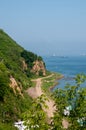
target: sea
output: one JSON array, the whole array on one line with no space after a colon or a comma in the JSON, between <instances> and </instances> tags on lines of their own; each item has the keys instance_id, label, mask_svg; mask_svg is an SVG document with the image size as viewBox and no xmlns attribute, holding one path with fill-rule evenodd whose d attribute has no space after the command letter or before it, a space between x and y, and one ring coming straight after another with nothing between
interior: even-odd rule
<instances>
[{"instance_id":1,"label":"sea","mask_svg":"<svg viewBox=\"0 0 86 130\"><path fill-rule=\"evenodd\" d=\"M64 86L68 85L66 84L75 85L75 81L74 78L75 78L77 74L86 74L86 56L43 56L44 61L46 65L47 70L54 72L56 72L60 73L64 75L64 79L63 77L60 81L59 79L59 84L53 89L55 90L58 86L58 88L62 88L63 90ZM82 86L82 87L86 87L86 81Z\"/></svg>"}]
</instances>

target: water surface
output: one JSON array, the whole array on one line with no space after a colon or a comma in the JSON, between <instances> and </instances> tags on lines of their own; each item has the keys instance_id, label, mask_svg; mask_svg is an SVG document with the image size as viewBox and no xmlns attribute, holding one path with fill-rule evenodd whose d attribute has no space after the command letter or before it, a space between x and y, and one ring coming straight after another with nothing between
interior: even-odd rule
<instances>
[{"instance_id":1,"label":"water surface","mask_svg":"<svg viewBox=\"0 0 86 130\"><path fill-rule=\"evenodd\" d=\"M86 74L86 57L84 56L75 56L77 57L72 56L66 57L62 56L64 57L52 56L47 56L43 57L43 58L46 64L46 68L51 71L56 72L58 72L64 75L65 77L63 79L59 80L59 85L55 87L57 88L58 87L64 88L64 86L68 83L72 84L76 83L74 81L74 77L78 74L82 74L82 73Z\"/></svg>"}]
</instances>

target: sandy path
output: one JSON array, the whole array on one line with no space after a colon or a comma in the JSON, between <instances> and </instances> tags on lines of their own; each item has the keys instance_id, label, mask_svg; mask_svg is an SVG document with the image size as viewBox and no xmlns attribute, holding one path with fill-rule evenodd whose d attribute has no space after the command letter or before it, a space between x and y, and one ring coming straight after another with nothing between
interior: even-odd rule
<instances>
[{"instance_id":1,"label":"sandy path","mask_svg":"<svg viewBox=\"0 0 86 130\"><path fill-rule=\"evenodd\" d=\"M27 91L29 95L30 95L33 99L36 98L42 95L43 94L45 93L42 91L42 89L41 89L42 79L51 77L53 74L49 76L46 77L43 77L43 78L38 78L39 79L33 80L33 81L36 81L36 86L34 87L29 88ZM47 101L45 101L45 104L49 107L45 109L43 107L44 110L47 113L48 118L50 118L53 117L53 113L55 112L56 109L56 107L54 106L55 102L52 99L49 99ZM46 95L47 96L47 95ZM48 97L47 97L48 98Z\"/></svg>"},{"instance_id":2,"label":"sandy path","mask_svg":"<svg viewBox=\"0 0 86 130\"><path fill-rule=\"evenodd\" d=\"M38 97L42 95L43 93L41 89L41 79L39 78L33 81L36 81L36 86L34 87L32 87L27 90L28 93L33 99Z\"/></svg>"}]
</instances>

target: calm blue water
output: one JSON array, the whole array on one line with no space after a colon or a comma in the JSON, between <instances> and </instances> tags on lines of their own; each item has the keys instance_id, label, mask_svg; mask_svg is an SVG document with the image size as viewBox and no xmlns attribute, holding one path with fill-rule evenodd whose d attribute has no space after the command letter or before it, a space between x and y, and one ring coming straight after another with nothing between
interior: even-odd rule
<instances>
[{"instance_id":1,"label":"calm blue water","mask_svg":"<svg viewBox=\"0 0 86 130\"><path fill-rule=\"evenodd\" d=\"M55 87L59 87L63 88L67 83L74 84L74 80L73 79L76 75L77 74L83 73L86 74L86 58L85 56L71 57L73 56L69 57L63 57L51 56L50 56L43 57L44 60L46 64L46 68L51 71L56 72L58 72L64 75L65 77L63 79L59 80L59 85Z\"/></svg>"}]
</instances>

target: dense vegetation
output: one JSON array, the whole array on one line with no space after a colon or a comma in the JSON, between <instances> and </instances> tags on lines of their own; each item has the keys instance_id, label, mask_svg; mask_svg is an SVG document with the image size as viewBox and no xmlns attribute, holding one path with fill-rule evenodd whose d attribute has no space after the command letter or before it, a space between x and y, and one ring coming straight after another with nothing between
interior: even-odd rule
<instances>
[{"instance_id":1,"label":"dense vegetation","mask_svg":"<svg viewBox=\"0 0 86 130\"><path fill-rule=\"evenodd\" d=\"M56 128L60 128L58 129L63 130L62 125L62 120L64 119L68 122L69 126L68 124L68 130L83 130L81 129L85 130L86 128L86 90L85 85L83 89L83 87L81 87L84 82L86 82L86 76L81 74L81 75L78 74L75 79L76 83L76 84L72 86L73 85L68 84L66 85L64 90L62 89L57 89L54 94L54 97L56 104L58 110L57 111L55 114L53 122L54 129L53 130ZM67 113L65 115L65 109ZM57 121L58 119L58 123Z\"/></svg>"},{"instance_id":2,"label":"dense vegetation","mask_svg":"<svg viewBox=\"0 0 86 130\"><path fill-rule=\"evenodd\" d=\"M86 130L86 88L81 88L81 84L86 81L86 76L84 75L77 75L75 79L76 83L74 86L72 86L68 84L65 87L65 89L58 89L53 93L54 101L55 99L55 104L57 109L55 113L53 118L52 119L51 124L50 122L47 126L46 121L49 122L45 119L47 119L43 112L43 110L41 109L42 103L44 106L44 100L49 100L47 99L46 99L44 95L43 95L34 102L36 103L32 105L31 110L32 111L24 113L23 120L25 120L25 125L29 127L30 129L31 130L65 130L65 129L70 130ZM67 123L67 126L68 127L64 128L63 121L63 120ZM64 111L68 112L66 113L66 115ZM37 125L39 127L36 127L36 123ZM28 121L29 118L29 123ZM30 127L33 126L35 127ZM40 116L41 114L41 118ZM41 102L38 102L39 101Z\"/></svg>"},{"instance_id":3,"label":"dense vegetation","mask_svg":"<svg viewBox=\"0 0 86 130\"><path fill-rule=\"evenodd\" d=\"M21 53L21 55L25 60L28 65L29 68L32 68L33 66L33 62L37 60L42 61L42 57L38 56L35 54L31 52L29 52L25 50Z\"/></svg>"},{"instance_id":4,"label":"dense vegetation","mask_svg":"<svg viewBox=\"0 0 86 130\"><path fill-rule=\"evenodd\" d=\"M28 78L29 77L33 77L35 74L36 73L32 73L31 70L33 68L35 60L36 61L43 61L42 57L38 56L35 54L31 52L26 51L28 50L23 50L21 53L21 58L22 56L25 60L25 62L26 62L28 67L26 71L25 69L25 72ZM43 76L43 72L42 74L40 74L41 70L39 73L40 76ZM44 65L45 65L45 64L44 63Z\"/></svg>"},{"instance_id":5,"label":"dense vegetation","mask_svg":"<svg viewBox=\"0 0 86 130\"><path fill-rule=\"evenodd\" d=\"M31 106L32 102L32 101L29 96L28 97L24 91L26 88L31 86L32 84L30 80L31 75L30 70L33 64L33 63L36 59L41 60L42 60L42 58L31 52L29 52L25 50L20 46L11 38L1 29L0 30L0 130L10 130L12 126L12 129L14 129L12 125L11 127L11 124L18 119L20 119L22 113L27 110ZM14 78L21 89L21 94L22 92L23 97L21 96L17 90L16 89L16 94L14 93L13 88L12 88L9 86L11 81L10 82L10 77L12 77ZM27 70L25 70L24 71L22 62L25 61L27 64Z\"/></svg>"}]
</instances>

